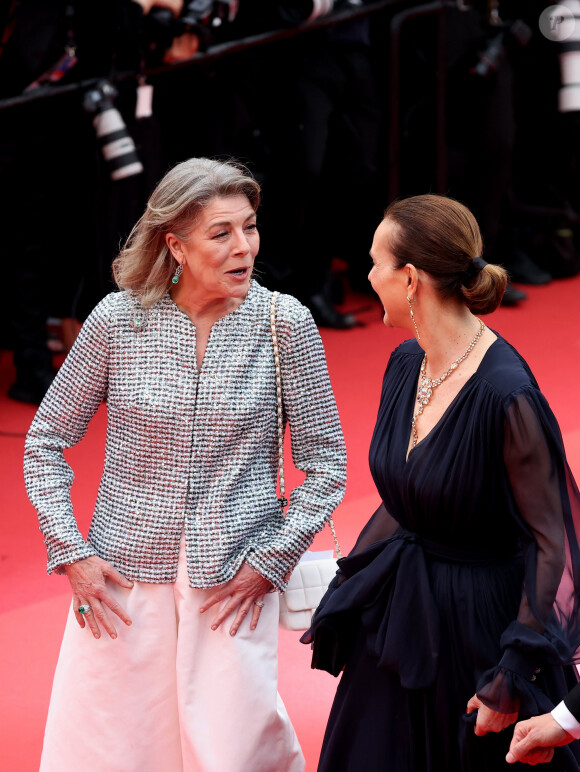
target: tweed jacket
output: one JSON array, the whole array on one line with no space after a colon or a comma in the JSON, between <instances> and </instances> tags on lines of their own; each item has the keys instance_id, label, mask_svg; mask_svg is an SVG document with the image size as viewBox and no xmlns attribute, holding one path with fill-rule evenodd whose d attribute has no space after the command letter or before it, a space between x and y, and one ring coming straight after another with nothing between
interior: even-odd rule
<instances>
[{"instance_id":1,"label":"tweed jacket","mask_svg":"<svg viewBox=\"0 0 580 772\"><path fill-rule=\"evenodd\" d=\"M270 292L253 280L243 304L213 325L200 372L196 363L196 329L168 295L146 311L130 292L111 292L92 311L43 400L26 436L24 466L27 493L37 511L48 554L48 571L62 572L65 565L96 554L134 581L168 582L175 581L181 533L185 534L190 586L207 588L230 580L245 560L282 592L290 572L342 499L346 480L345 446L320 336L309 310L288 294L277 299L277 323L283 383L284 420L289 424L294 466L306 474L303 482L293 490L285 519L277 502L277 424L275 372L269 316ZM73 514L70 495L73 474L62 452L80 441L103 399L106 403L108 425L103 473L87 540L83 539Z\"/></svg>"}]
</instances>

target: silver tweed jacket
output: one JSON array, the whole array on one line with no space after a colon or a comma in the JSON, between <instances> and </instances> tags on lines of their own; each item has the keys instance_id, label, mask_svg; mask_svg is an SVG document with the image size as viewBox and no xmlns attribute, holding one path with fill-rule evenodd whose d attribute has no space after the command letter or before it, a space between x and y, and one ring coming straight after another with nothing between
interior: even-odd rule
<instances>
[{"instance_id":1,"label":"silver tweed jacket","mask_svg":"<svg viewBox=\"0 0 580 772\"><path fill-rule=\"evenodd\" d=\"M291 296L281 295L277 302L277 323L282 371L284 412L290 428L293 462L306 478L292 492L285 519L281 514L276 497L277 437L275 374L269 319L270 292L253 280L248 295L238 309L214 323L200 373L196 365L196 328L168 295L146 312L131 294L116 291L106 296L90 314L40 406L28 432L25 447L24 470L28 495L37 511L48 554L48 571L63 572L63 566L96 553L134 581L172 582L176 577L180 538L185 531L190 586L207 588L230 580L245 560L282 591L290 572L343 497L346 477L345 446L320 336L308 309ZM106 403L108 424L104 468L87 541L83 539L73 514L70 495L73 474L62 452L80 441L103 399Z\"/></svg>"}]
</instances>

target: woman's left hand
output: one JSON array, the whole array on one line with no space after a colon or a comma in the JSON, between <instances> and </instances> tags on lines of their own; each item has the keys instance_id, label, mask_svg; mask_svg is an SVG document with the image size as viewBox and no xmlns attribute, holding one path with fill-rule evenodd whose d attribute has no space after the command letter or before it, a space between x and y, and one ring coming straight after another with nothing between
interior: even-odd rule
<instances>
[{"instance_id":1,"label":"woman's left hand","mask_svg":"<svg viewBox=\"0 0 580 772\"><path fill-rule=\"evenodd\" d=\"M466 713L470 714L477 708L478 712L474 730L476 735L482 736L489 732L499 732L516 722L518 718L518 712L510 713L500 713L489 708L475 695L468 701Z\"/></svg>"},{"instance_id":2,"label":"woman's left hand","mask_svg":"<svg viewBox=\"0 0 580 772\"><path fill-rule=\"evenodd\" d=\"M212 589L209 593L207 600L199 609L201 614L214 605L228 599L228 601L214 618L210 629L216 630L229 615L237 610L235 618L230 630L230 635L234 636L237 632L245 617L252 611L250 630L256 629L260 615L264 596L272 587L271 583L252 568L245 562L234 577L229 581Z\"/></svg>"}]
</instances>

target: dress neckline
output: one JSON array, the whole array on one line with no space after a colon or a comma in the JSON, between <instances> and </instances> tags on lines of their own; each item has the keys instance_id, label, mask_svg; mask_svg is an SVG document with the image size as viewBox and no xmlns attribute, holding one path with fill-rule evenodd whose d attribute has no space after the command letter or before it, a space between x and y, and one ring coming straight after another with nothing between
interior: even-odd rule
<instances>
[{"instance_id":1,"label":"dress neckline","mask_svg":"<svg viewBox=\"0 0 580 772\"><path fill-rule=\"evenodd\" d=\"M490 330L496 335L496 339L492 342L485 352L477 368L460 388L436 423L422 439L413 447L405 451L405 456L404 463L406 467L409 462L412 454L420 447L424 445L434 432L438 431L454 407L459 398L473 380L478 376L487 358L489 353L498 341L502 340L501 336L493 330ZM414 378L414 383L418 382L420 368L422 361L422 357L420 357ZM411 417L415 407L416 397L416 393L413 393L413 398L411 404ZM407 440L407 449L410 441L410 434ZM409 427L411 418L409 418Z\"/></svg>"}]
</instances>

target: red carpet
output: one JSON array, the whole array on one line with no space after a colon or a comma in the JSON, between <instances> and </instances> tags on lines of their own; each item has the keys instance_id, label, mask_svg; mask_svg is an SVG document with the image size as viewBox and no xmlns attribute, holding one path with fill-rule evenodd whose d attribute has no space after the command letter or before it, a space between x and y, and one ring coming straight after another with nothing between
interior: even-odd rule
<instances>
[{"instance_id":1,"label":"red carpet","mask_svg":"<svg viewBox=\"0 0 580 772\"><path fill-rule=\"evenodd\" d=\"M12 772L33 772L37 770L52 677L69 600L66 577L46 577L44 547L34 511L27 500L22 480L22 455L24 436L36 409L7 399L6 393L13 376L11 353L0 351L0 467L2 471L0 535L0 717L0 769ZM321 330L348 448L348 486L344 501L335 514L335 524L343 552L348 551L361 527L378 503L368 468L367 455L377 407L383 371L392 348L405 337L400 331L383 328L379 304L364 295L349 296L345 308L359 311L365 326L348 331ZM484 320L505 337L527 358L560 423L572 469L580 479L580 412L577 401L580 378L580 332L576 305L580 300L580 277L552 282L544 287L525 287L529 299L514 308L502 308ZM314 772L325 723L337 682L331 676L309 669L309 649L298 643L299 633L280 632L280 691L295 725L307 760L307 772ZM72 495L81 527L85 534L101 471L105 417L101 408L82 443L68 454L77 474ZM333 542L327 528L315 540L314 549L329 549ZM297 474L287 470L288 488L299 480ZM82 751L79 747L79 771L82 767Z\"/></svg>"}]
</instances>

